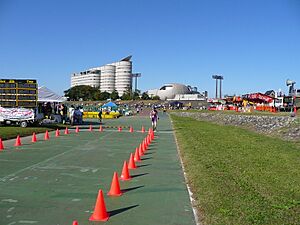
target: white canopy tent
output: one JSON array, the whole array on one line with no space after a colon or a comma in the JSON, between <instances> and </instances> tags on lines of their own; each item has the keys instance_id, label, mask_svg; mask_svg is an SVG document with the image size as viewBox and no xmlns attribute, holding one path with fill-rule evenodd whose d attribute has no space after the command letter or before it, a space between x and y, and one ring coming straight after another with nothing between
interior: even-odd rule
<instances>
[{"instance_id":1,"label":"white canopy tent","mask_svg":"<svg viewBox=\"0 0 300 225\"><path fill-rule=\"evenodd\" d=\"M61 96L58 95L51 90L44 86L42 86L38 88L38 102L57 102L57 103L65 101L65 98Z\"/></svg>"}]
</instances>

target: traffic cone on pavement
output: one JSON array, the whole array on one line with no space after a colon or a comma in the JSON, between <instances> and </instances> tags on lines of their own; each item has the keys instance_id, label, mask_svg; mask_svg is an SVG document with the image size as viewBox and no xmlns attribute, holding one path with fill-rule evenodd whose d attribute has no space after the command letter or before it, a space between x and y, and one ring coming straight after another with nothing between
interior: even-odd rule
<instances>
[{"instance_id":1,"label":"traffic cone on pavement","mask_svg":"<svg viewBox=\"0 0 300 225\"><path fill-rule=\"evenodd\" d=\"M72 225L78 225L78 221L73 221Z\"/></svg>"},{"instance_id":2,"label":"traffic cone on pavement","mask_svg":"<svg viewBox=\"0 0 300 225\"><path fill-rule=\"evenodd\" d=\"M55 133L55 137L59 137L60 136L60 132L58 128Z\"/></svg>"},{"instance_id":3,"label":"traffic cone on pavement","mask_svg":"<svg viewBox=\"0 0 300 225\"><path fill-rule=\"evenodd\" d=\"M129 180L131 179L131 175L130 177L128 166L127 161L124 161L122 172L120 179L126 181L124 180Z\"/></svg>"},{"instance_id":4,"label":"traffic cone on pavement","mask_svg":"<svg viewBox=\"0 0 300 225\"><path fill-rule=\"evenodd\" d=\"M146 140L143 141L144 149L144 151L145 153L148 148L148 145L146 144Z\"/></svg>"},{"instance_id":5,"label":"traffic cone on pavement","mask_svg":"<svg viewBox=\"0 0 300 225\"><path fill-rule=\"evenodd\" d=\"M18 135L14 146L21 146L22 145L21 142L20 136Z\"/></svg>"},{"instance_id":6,"label":"traffic cone on pavement","mask_svg":"<svg viewBox=\"0 0 300 225\"><path fill-rule=\"evenodd\" d=\"M141 146L142 151L145 155L146 150L143 142L142 141Z\"/></svg>"},{"instance_id":7,"label":"traffic cone on pavement","mask_svg":"<svg viewBox=\"0 0 300 225\"><path fill-rule=\"evenodd\" d=\"M145 129L143 125L142 128L141 132L144 133L145 131Z\"/></svg>"},{"instance_id":8,"label":"traffic cone on pavement","mask_svg":"<svg viewBox=\"0 0 300 225\"><path fill-rule=\"evenodd\" d=\"M75 131L77 133L79 133L79 127L77 125Z\"/></svg>"},{"instance_id":9,"label":"traffic cone on pavement","mask_svg":"<svg viewBox=\"0 0 300 225\"><path fill-rule=\"evenodd\" d=\"M109 214L107 213L104 199L103 195L103 191L100 189L98 193L98 194L95 206L94 211L90 218L89 217L89 221L107 221L109 218Z\"/></svg>"},{"instance_id":10,"label":"traffic cone on pavement","mask_svg":"<svg viewBox=\"0 0 300 225\"><path fill-rule=\"evenodd\" d=\"M140 149L136 148L134 156L134 161L136 162L140 162L141 160L139 152L139 150Z\"/></svg>"},{"instance_id":11,"label":"traffic cone on pavement","mask_svg":"<svg viewBox=\"0 0 300 225\"><path fill-rule=\"evenodd\" d=\"M100 125L99 130L101 133L103 130L103 129L102 125Z\"/></svg>"},{"instance_id":12,"label":"traffic cone on pavement","mask_svg":"<svg viewBox=\"0 0 300 225\"><path fill-rule=\"evenodd\" d=\"M152 130L151 135L152 136L150 136L153 141L155 137L154 136L154 132Z\"/></svg>"},{"instance_id":13,"label":"traffic cone on pavement","mask_svg":"<svg viewBox=\"0 0 300 225\"><path fill-rule=\"evenodd\" d=\"M89 127L89 130L90 132L93 131L93 128L91 124Z\"/></svg>"},{"instance_id":14,"label":"traffic cone on pavement","mask_svg":"<svg viewBox=\"0 0 300 225\"><path fill-rule=\"evenodd\" d=\"M142 144L140 144L139 147L139 155L142 156L144 155L144 152L142 148Z\"/></svg>"},{"instance_id":15,"label":"traffic cone on pavement","mask_svg":"<svg viewBox=\"0 0 300 225\"><path fill-rule=\"evenodd\" d=\"M146 139L147 144L148 146L151 142L149 134Z\"/></svg>"},{"instance_id":16,"label":"traffic cone on pavement","mask_svg":"<svg viewBox=\"0 0 300 225\"><path fill-rule=\"evenodd\" d=\"M129 169L137 169L137 167L135 163L133 154L131 152L128 166Z\"/></svg>"},{"instance_id":17,"label":"traffic cone on pavement","mask_svg":"<svg viewBox=\"0 0 300 225\"><path fill-rule=\"evenodd\" d=\"M133 131L133 127L131 125L129 131L130 132L132 133Z\"/></svg>"},{"instance_id":18,"label":"traffic cone on pavement","mask_svg":"<svg viewBox=\"0 0 300 225\"><path fill-rule=\"evenodd\" d=\"M67 127L66 128L64 134L69 134L69 131Z\"/></svg>"},{"instance_id":19,"label":"traffic cone on pavement","mask_svg":"<svg viewBox=\"0 0 300 225\"><path fill-rule=\"evenodd\" d=\"M108 193L109 196L121 196L122 194L121 189L120 191L120 186L117 172L114 172L114 173L111 185L110 191Z\"/></svg>"},{"instance_id":20,"label":"traffic cone on pavement","mask_svg":"<svg viewBox=\"0 0 300 225\"><path fill-rule=\"evenodd\" d=\"M50 139L49 134L47 129L44 136L44 140L49 140Z\"/></svg>"},{"instance_id":21,"label":"traffic cone on pavement","mask_svg":"<svg viewBox=\"0 0 300 225\"><path fill-rule=\"evenodd\" d=\"M4 148L4 147L1 137L0 140L0 153Z\"/></svg>"},{"instance_id":22,"label":"traffic cone on pavement","mask_svg":"<svg viewBox=\"0 0 300 225\"><path fill-rule=\"evenodd\" d=\"M37 138L35 133L33 133L32 138L32 142L34 142L32 143L37 142Z\"/></svg>"}]
</instances>

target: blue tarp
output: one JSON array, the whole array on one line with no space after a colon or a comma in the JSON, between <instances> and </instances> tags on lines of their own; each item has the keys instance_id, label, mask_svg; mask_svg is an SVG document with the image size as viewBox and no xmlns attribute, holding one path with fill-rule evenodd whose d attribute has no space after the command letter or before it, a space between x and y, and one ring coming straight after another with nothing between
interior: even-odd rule
<instances>
[{"instance_id":1,"label":"blue tarp","mask_svg":"<svg viewBox=\"0 0 300 225\"><path fill-rule=\"evenodd\" d=\"M113 102L109 102L105 104L101 107L104 108L108 108L109 107L114 108L118 108L118 106Z\"/></svg>"}]
</instances>

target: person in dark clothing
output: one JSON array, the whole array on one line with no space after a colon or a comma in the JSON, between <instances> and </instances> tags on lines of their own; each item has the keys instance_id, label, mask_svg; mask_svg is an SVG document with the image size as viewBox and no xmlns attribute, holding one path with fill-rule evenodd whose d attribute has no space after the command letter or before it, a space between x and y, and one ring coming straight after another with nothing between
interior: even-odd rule
<instances>
[{"instance_id":1,"label":"person in dark clothing","mask_svg":"<svg viewBox=\"0 0 300 225\"><path fill-rule=\"evenodd\" d=\"M157 123L159 119L158 114L158 112L154 106L150 113L150 117L152 125L153 131L156 131L157 129Z\"/></svg>"},{"instance_id":2,"label":"person in dark clothing","mask_svg":"<svg viewBox=\"0 0 300 225\"><path fill-rule=\"evenodd\" d=\"M100 123L102 122L102 109L100 107L98 115Z\"/></svg>"}]
</instances>

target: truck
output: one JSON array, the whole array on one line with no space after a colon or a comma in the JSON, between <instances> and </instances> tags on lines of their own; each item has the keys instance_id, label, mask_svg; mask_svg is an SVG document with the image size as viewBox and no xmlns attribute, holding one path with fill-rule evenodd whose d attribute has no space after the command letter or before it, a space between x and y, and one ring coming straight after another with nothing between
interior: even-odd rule
<instances>
[{"instance_id":1,"label":"truck","mask_svg":"<svg viewBox=\"0 0 300 225\"><path fill-rule=\"evenodd\" d=\"M30 124L33 124L35 121L35 114L33 109L17 108L6 108L0 107L0 124L7 125L13 125L11 124L19 125L22 127L26 127Z\"/></svg>"},{"instance_id":2,"label":"truck","mask_svg":"<svg viewBox=\"0 0 300 225\"><path fill-rule=\"evenodd\" d=\"M35 122L35 114L34 112L37 107L38 92L38 88L36 80L22 79L0 79L0 124L5 125L10 125L12 124L19 125L22 127L28 127L26 126Z\"/></svg>"},{"instance_id":3,"label":"truck","mask_svg":"<svg viewBox=\"0 0 300 225\"><path fill-rule=\"evenodd\" d=\"M274 101L274 105L277 109L279 111L286 112L290 112L294 110L294 108L295 106L298 111L300 108L300 96L284 96L280 97L277 97Z\"/></svg>"}]
</instances>

